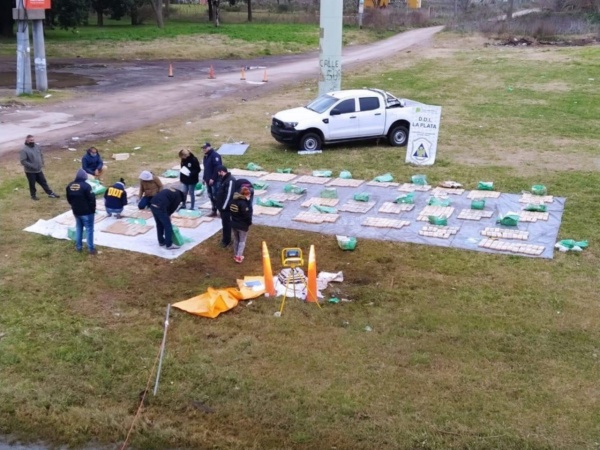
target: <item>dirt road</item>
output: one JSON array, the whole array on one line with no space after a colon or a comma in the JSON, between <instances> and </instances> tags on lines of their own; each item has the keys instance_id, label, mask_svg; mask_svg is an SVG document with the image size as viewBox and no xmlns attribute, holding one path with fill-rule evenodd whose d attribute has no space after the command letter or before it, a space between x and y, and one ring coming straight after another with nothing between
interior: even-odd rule
<instances>
[{"instance_id":1,"label":"dirt road","mask_svg":"<svg viewBox=\"0 0 600 450\"><path fill-rule=\"evenodd\" d=\"M162 122L173 117L185 114L209 114L219 109L228 98L255 98L288 84L312 78L318 80L318 53L293 57L274 57L258 62L268 66L267 73L268 82L263 83L264 69L249 69L246 74L246 81L240 81L240 66L245 65L251 66L258 61L235 61L235 67L224 65L215 67L217 79L207 79L208 72L179 72L172 78L167 78L164 65L138 64L138 71L143 70L143 76L137 76L131 66L125 78L108 75L101 89L83 90L76 99L33 108L6 108L0 111L0 156L18 149L27 134L37 135L38 141L46 146L59 147L68 144L73 137L78 137L80 142L117 135L140 127ZM343 67L351 67L371 61L380 61L410 47L428 45L432 36L444 27L431 27L406 32L367 46L345 48L343 52ZM108 62L97 67L95 72L111 68ZM111 63L117 66L122 67L124 63ZM94 77L93 68L89 76ZM135 67L135 62L128 65Z\"/></svg>"}]
</instances>

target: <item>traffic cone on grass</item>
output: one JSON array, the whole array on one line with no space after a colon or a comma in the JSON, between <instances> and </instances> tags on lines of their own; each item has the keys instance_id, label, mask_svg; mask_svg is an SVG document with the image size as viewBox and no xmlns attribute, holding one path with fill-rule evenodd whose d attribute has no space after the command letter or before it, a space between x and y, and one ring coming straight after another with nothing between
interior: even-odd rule
<instances>
[{"instance_id":1,"label":"traffic cone on grass","mask_svg":"<svg viewBox=\"0 0 600 450\"><path fill-rule=\"evenodd\" d=\"M274 284L272 271L270 258L266 242L263 240L262 244L263 269L265 290L265 297L275 297L276 293Z\"/></svg>"},{"instance_id":2,"label":"traffic cone on grass","mask_svg":"<svg viewBox=\"0 0 600 450\"><path fill-rule=\"evenodd\" d=\"M317 281L316 258L314 245L311 245L309 254L307 280L307 289L306 302L314 302L320 307L318 300L317 285Z\"/></svg>"},{"instance_id":3,"label":"traffic cone on grass","mask_svg":"<svg viewBox=\"0 0 600 450\"><path fill-rule=\"evenodd\" d=\"M210 79L214 79L216 78L215 75L213 66L211 65L209 70L209 74L208 78Z\"/></svg>"}]
</instances>

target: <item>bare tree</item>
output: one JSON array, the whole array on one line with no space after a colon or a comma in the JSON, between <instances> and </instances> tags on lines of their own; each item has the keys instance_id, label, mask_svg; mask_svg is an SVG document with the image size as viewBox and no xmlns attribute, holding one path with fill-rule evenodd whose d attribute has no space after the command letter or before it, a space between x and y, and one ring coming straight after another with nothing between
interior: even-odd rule
<instances>
[{"instance_id":1,"label":"bare tree","mask_svg":"<svg viewBox=\"0 0 600 450\"><path fill-rule=\"evenodd\" d=\"M247 9L248 13L247 18L248 22L252 22L252 0L247 0Z\"/></svg>"},{"instance_id":2,"label":"bare tree","mask_svg":"<svg viewBox=\"0 0 600 450\"><path fill-rule=\"evenodd\" d=\"M209 0L212 5L212 10L215 26L215 27L219 27L220 24L219 19L220 13L219 15L220 9L220 0ZM209 11L209 15L210 17L210 13Z\"/></svg>"},{"instance_id":3,"label":"bare tree","mask_svg":"<svg viewBox=\"0 0 600 450\"><path fill-rule=\"evenodd\" d=\"M155 15L156 21L158 28L164 28L163 11L163 5L162 0L149 0Z\"/></svg>"}]
</instances>

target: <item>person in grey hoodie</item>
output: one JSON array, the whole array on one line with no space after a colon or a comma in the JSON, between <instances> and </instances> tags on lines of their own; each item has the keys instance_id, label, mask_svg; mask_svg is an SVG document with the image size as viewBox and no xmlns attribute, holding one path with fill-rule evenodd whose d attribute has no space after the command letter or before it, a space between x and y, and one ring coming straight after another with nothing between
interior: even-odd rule
<instances>
[{"instance_id":1,"label":"person in grey hoodie","mask_svg":"<svg viewBox=\"0 0 600 450\"><path fill-rule=\"evenodd\" d=\"M28 181L31 198L33 200L39 200L36 194L36 188L35 184L38 183L50 198L59 198L60 196L54 193L52 189L49 186L42 170L44 166L44 158L40 147L35 142L34 136L28 135L25 140L25 144L20 152L20 161L23 166Z\"/></svg>"}]
</instances>

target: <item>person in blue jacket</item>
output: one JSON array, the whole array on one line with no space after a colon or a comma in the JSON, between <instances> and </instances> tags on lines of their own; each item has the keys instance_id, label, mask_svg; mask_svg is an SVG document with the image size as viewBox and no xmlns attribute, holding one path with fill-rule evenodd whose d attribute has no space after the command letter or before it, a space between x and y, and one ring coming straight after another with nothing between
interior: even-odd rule
<instances>
[{"instance_id":1,"label":"person in blue jacket","mask_svg":"<svg viewBox=\"0 0 600 450\"><path fill-rule=\"evenodd\" d=\"M188 193L190 197L190 209L193 210L195 206L195 188L199 180L199 175L201 171L200 164L196 156L187 149L183 149L178 153L181 160L180 181L185 186L185 197L182 208L186 208L186 200Z\"/></svg>"},{"instance_id":2,"label":"person in blue jacket","mask_svg":"<svg viewBox=\"0 0 600 450\"><path fill-rule=\"evenodd\" d=\"M125 182L123 178L120 178L120 181L117 182L112 186L108 188L104 195L105 203L105 208L108 216L111 217L114 213L117 219L120 219L125 205L128 203L127 194L125 190Z\"/></svg>"},{"instance_id":3,"label":"person in blue jacket","mask_svg":"<svg viewBox=\"0 0 600 450\"><path fill-rule=\"evenodd\" d=\"M91 187L86 181L88 176L84 169L79 169L73 182L69 183L66 188L66 197L68 202L71 206L73 214L76 220L76 251L82 252L83 227L86 229L86 240L89 253L95 256L96 252L93 241L94 223L94 217L96 209L96 199Z\"/></svg>"},{"instance_id":4,"label":"person in blue jacket","mask_svg":"<svg viewBox=\"0 0 600 450\"><path fill-rule=\"evenodd\" d=\"M222 166L222 161L221 157L212 147L210 143L206 142L202 147L204 152L203 163L204 168L203 179L212 207L212 211L209 217L217 217L217 207L216 198L217 196L219 179L217 171L218 167Z\"/></svg>"},{"instance_id":5,"label":"person in blue jacket","mask_svg":"<svg viewBox=\"0 0 600 450\"><path fill-rule=\"evenodd\" d=\"M85 172L96 177L100 179L103 174L105 173L105 169L103 161L98 151L95 147L90 147L86 152L82 159L82 167Z\"/></svg>"},{"instance_id":6,"label":"person in blue jacket","mask_svg":"<svg viewBox=\"0 0 600 450\"><path fill-rule=\"evenodd\" d=\"M173 229L170 217L179 207L185 198L184 193L184 186L180 183L173 186L169 186L153 196L151 203L151 210L155 220L159 245L164 246L169 250L181 248L180 246L173 244L172 240L173 234Z\"/></svg>"}]
</instances>

